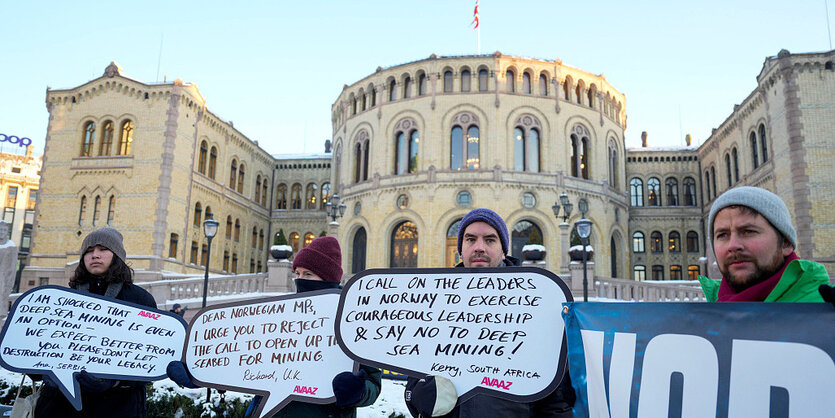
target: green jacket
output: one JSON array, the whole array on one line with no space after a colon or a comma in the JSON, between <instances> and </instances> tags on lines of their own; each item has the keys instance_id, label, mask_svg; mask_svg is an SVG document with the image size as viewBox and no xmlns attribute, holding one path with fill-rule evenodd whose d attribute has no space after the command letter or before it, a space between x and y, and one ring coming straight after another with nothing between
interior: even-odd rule
<instances>
[{"instance_id":1,"label":"green jacket","mask_svg":"<svg viewBox=\"0 0 835 418\"><path fill-rule=\"evenodd\" d=\"M796 259L790 262L786 268L777 285L763 302L825 302L818 291L818 287L822 284L829 284L829 276L824 266L813 261ZM718 298L718 293L721 281L700 276L699 281L708 302L715 302Z\"/></svg>"}]
</instances>

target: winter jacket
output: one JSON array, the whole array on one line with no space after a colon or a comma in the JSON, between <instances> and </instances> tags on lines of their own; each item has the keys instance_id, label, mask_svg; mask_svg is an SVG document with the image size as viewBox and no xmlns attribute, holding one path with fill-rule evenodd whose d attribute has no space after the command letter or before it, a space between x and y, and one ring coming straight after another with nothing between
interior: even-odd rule
<instances>
[{"instance_id":1,"label":"winter jacket","mask_svg":"<svg viewBox=\"0 0 835 418\"><path fill-rule=\"evenodd\" d=\"M457 404L451 413L443 416L447 418L455 418L505 417L509 418L532 417L545 417L568 418L573 417L573 408L576 398L567 369L563 379L557 388L544 398L533 402L525 403L517 402L482 394L477 395L464 402ZM522 262L518 259L507 255L502 266L520 266ZM407 387L413 386L418 379L409 376ZM459 263L456 267L463 267L463 263Z\"/></svg>"},{"instance_id":2,"label":"winter jacket","mask_svg":"<svg viewBox=\"0 0 835 418\"><path fill-rule=\"evenodd\" d=\"M829 276L824 266L813 261L797 259L790 262L776 286L763 302L820 302L824 301L818 290L819 285L829 283ZM699 281L708 303L717 301L721 280L712 279L699 275Z\"/></svg>"},{"instance_id":3,"label":"winter jacket","mask_svg":"<svg viewBox=\"0 0 835 418\"><path fill-rule=\"evenodd\" d=\"M44 379L40 397L36 405L35 418L49 418L53 417L82 418L117 417L123 418L146 417L146 382L132 381L106 380L115 384L112 388L100 393L90 393L81 388L82 410L77 412L56 385L49 379ZM156 309L157 305L152 295L144 289L132 284L124 284L116 299ZM104 289L96 289L91 293L104 293Z\"/></svg>"}]
</instances>

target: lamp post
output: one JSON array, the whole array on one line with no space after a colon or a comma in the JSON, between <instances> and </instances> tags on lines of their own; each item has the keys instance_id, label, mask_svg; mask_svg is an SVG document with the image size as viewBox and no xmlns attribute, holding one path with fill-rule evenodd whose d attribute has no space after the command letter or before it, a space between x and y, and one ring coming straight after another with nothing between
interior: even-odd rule
<instances>
[{"instance_id":1,"label":"lamp post","mask_svg":"<svg viewBox=\"0 0 835 418\"><path fill-rule=\"evenodd\" d=\"M346 209L346 205L340 202L340 198L338 194L334 194L331 198L326 204L326 213L331 219L329 226L329 235L337 238L338 232L338 224L337 220L343 216Z\"/></svg>"},{"instance_id":2,"label":"lamp post","mask_svg":"<svg viewBox=\"0 0 835 418\"><path fill-rule=\"evenodd\" d=\"M559 218L560 206L561 203L564 211L563 218L564 224L570 216L573 208L573 204L569 200L567 195L564 191L559 197L560 201L553 204L552 210L556 218Z\"/></svg>"},{"instance_id":3,"label":"lamp post","mask_svg":"<svg viewBox=\"0 0 835 418\"><path fill-rule=\"evenodd\" d=\"M568 253L569 242L568 235L569 225L566 220L569 218L573 208L573 204L569 200L567 195L564 191L559 197L559 202L555 202L552 208L555 218L559 219L560 208L560 204L562 204L563 212L562 216L563 220L559 227L561 231L561 242L560 244L563 251L561 251L561 264L560 274L569 274Z\"/></svg>"},{"instance_id":4,"label":"lamp post","mask_svg":"<svg viewBox=\"0 0 835 418\"><path fill-rule=\"evenodd\" d=\"M213 217L208 217L203 223L203 230L204 234L207 239L207 251L205 263L204 285L203 290L202 307L205 308L207 303L207 295L209 274L209 270L211 247L212 240L217 233L219 222L213 219ZM207 402L211 401L210 400L211 388L207 388Z\"/></svg>"},{"instance_id":5,"label":"lamp post","mask_svg":"<svg viewBox=\"0 0 835 418\"><path fill-rule=\"evenodd\" d=\"M586 249L588 244L591 231L592 222L584 216L583 212L583 217L574 224L583 246L583 301L588 302L588 290L587 267L587 253Z\"/></svg>"}]
</instances>

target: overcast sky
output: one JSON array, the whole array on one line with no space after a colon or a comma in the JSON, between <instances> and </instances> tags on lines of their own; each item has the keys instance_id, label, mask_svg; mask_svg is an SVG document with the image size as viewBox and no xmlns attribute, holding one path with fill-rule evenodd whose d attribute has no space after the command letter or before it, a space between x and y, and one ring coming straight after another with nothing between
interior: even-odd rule
<instances>
[{"instance_id":1,"label":"overcast sky","mask_svg":"<svg viewBox=\"0 0 835 418\"><path fill-rule=\"evenodd\" d=\"M476 32L471 29L474 0L381 1L249 1L240 3L205 1L92 2L0 1L0 133L32 138L38 154L42 152L49 117L44 104L46 88L72 88L101 76L109 61L119 62L126 76L148 83L179 78L197 84L210 109L271 153L322 152L324 139L331 138L330 107L344 86L373 73L377 66L387 67L436 55L477 54ZM504 54L554 60L606 77L626 98L626 146L639 146L641 131L648 131L651 146L683 145L688 132L699 145L754 88L765 58L786 49L793 53L831 50L826 0L768 1L614 1L480 1L481 53L500 51ZM831 22L835 7L830 0L828 13ZM0 143L6 153L11 146Z\"/></svg>"}]
</instances>

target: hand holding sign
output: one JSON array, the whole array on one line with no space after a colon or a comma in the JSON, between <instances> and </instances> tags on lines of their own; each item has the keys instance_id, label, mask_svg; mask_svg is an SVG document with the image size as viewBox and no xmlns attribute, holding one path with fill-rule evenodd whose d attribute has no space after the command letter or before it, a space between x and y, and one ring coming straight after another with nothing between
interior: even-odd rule
<instances>
[{"instance_id":1,"label":"hand holding sign","mask_svg":"<svg viewBox=\"0 0 835 418\"><path fill-rule=\"evenodd\" d=\"M348 355L360 362L416 376L431 374L448 377L455 386L461 402L480 392L526 403L544 397L559 384L565 369L564 324L561 318L561 303L572 300L570 292L560 279L546 270L537 268L487 268L481 269L426 269L368 270L352 278L343 290L337 324L337 336L339 343Z\"/></svg>"},{"instance_id":2,"label":"hand holding sign","mask_svg":"<svg viewBox=\"0 0 835 418\"><path fill-rule=\"evenodd\" d=\"M134 304L55 286L42 286L26 292L18 298L3 328L0 344L0 363L4 368L23 373L44 374L50 376L77 410L81 409L80 387L73 377L83 370L95 377L142 381L160 380L166 377L166 364L182 355L181 347L185 338L185 323L179 316Z\"/></svg>"},{"instance_id":3,"label":"hand holding sign","mask_svg":"<svg viewBox=\"0 0 835 418\"><path fill-rule=\"evenodd\" d=\"M206 386L265 395L265 400L259 405L258 416L271 415L293 400L302 400L309 403L329 403L335 401L331 381L338 373L352 369L354 364L340 349L334 336L334 321L339 295L339 289L332 289L211 307L200 311L190 324L184 360L195 381Z\"/></svg>"}]
</instances>

